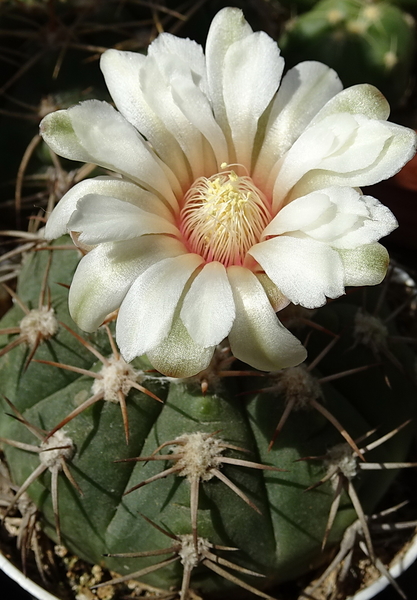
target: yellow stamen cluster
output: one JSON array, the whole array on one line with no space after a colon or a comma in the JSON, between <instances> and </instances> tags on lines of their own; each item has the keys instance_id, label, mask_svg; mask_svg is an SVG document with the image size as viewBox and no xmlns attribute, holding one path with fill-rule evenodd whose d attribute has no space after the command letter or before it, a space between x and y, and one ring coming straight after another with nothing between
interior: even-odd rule
<instances>
[{"instance_id":1,"label":"yellow stamen cluster","mask_svg":"<svg viewBox=\"0 0 417 600\"><path fill-rule=\"evenodd\" d=\"M200 255L207 261L218 261L226 266L235 265L242 265L247 251L258 242L264 229L271 219L268 202L263 193L255 186L250 177L246 176L238 176L234 171L230 170L215 175L209 178L203 177L198 178L185 196L183 208L180 217L180 228L188 246L191 251Z\"/></svg>"}]
</instances>

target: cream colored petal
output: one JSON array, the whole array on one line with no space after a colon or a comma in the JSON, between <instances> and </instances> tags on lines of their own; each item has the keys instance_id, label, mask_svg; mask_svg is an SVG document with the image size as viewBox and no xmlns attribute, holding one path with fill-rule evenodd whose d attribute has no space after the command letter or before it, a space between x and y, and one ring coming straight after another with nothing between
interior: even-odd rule
<instances>
[{"instance_id":1,"label":"cream colored petal","mask_svg":"<svg viewBox=\"0 0 417 600\"><path fill-rule=\"evenodd\" d=\"M384 126L379 126L379 123L367 120L365 125L376 125L378 134L381 133L381 139L374 140L368 136L361 136L361 140L367 145L367 149L371 148L372 158L368 156L366 152L360 153L361 148L356 148L359 128L358 119L350 114L331 115L313 127L308 128L297 140L286 154L276 165L271 173L270 182L273 186L274 206L278 207L283 201L293 186L312 170L317 169L325 169L326 162L331 167L339 166L345 171L347 166L344 162L344 156L347 152L358 163L362 158L363 168L369 166L382 149L385 141L389 135Z\"/></svg>"},{"instance_id":2,"label":"cream colored petal","mask_svg":"<svg viewBox=\"0 0 417 600\"><path fill-rule=\"evenodd\" d=\"M184 115L172 97L171 88L171 80L175 75L179 78L191 79L191 74L185 65L177 64L175 56L163 55L157 58L152 56L147 57L146 67L140 72L140 83L145 100L152 108L171 135L176 139L190 166L193 180L205 174L205 169L203 149L203 138L200 132ZM177 80L177 86L181 85Z\"/></svg>"},{"instance_id":3,"label":"cream colored petal","mask_svg":"<svg viewBox=\"0 0 417 600\"><path fill-rule=\"evenodd\" d=\"M390 108L386 99L380 91L375 87L369 84L357 84L341 91L326 103L326 104L315 117L312 121L311 126L332 114L347 113L366 116L371 119L384 120L388 119L390 112Z\"/></svg>"},{"instance_id":4,"label":"cream colored petal","mask_svg":"<svg viewBox=\"0 0 417 600\"><path fill-rule=\"evenodd\" d=\"M177 63L181 63L187 66L189 70L193 72L196 80L198 79L199 86L205 91L207 86L206 79L206 64L203 49L199 44L194 41L187 38L181 38L167 32L163 32L151 43L148 49L148 55L154 57L158 60L163 57L170 56L175 57Z\"/></svg>"},{"instance_id":5,"label":"cream colored petal","mask_svg":"<svg viewBox=\"0 0 417 600\"><path fill-rule=\"evenodd\" d=\"M145 99L140 83L140 73L147 68L146 57L138 52L127 52L111 49L103 53L100 62L100 66L110 93L118 109L129 122L148 140L159 156L175 174L184 191L189 183L189 175L187 167L187 162L178 143L160 119L155 113L154 109Z\"/></svg>"},{"instance_id":6,"label":"cream colored petal","mask_svg":"<svg viewBox=\"0 0 417 600\"><path fill-rule=\"evenodd\" d=\"M147 352L147 356L153 367L165 375L178 378L192 377L208 367L214 353L215 347L204 348L198 345L190 336L185 326L179 316L175 316L169 333L162 343Z\"/></svg>"},{"instance_id":7,"label":"cream colored petal","mask_svg":"<svg viewBox=\"0 0 417 600\"><path fill-rule=\"evenodd\" d=\"M269 236L293 232L302 232L315 240L325 242L334 248L347 249L366 244L372 244L393 231L397 226L397 221L391 211L374 198L369 196L364 196L353 188L332 186L296 199L284 206L263 232L263 240Z\"/></svg>"},{"instance_id":8,"label":"cream colored petal","mask_svg":"<svg viewBox=\"0 0 417 600\"><path fill-rule=\"evenodd\" d=\"M146 60L146 56L138 52L129 52L113 49L109 49L101 55L100 62L100 66L108 89L117 108L126 119L140 131L143 132L142 127L146 122L146 119L152 119L152 113L143 101L139 83L139 73L142 66Z\"/></svg>"},{"instance_id":9,"label":"cream colored petal","mask_svg":"<svg viewBox=\"0 0 417 600\"><path fill-rule=\"evenodd\" d=\"M177 201L172 190L172 172L168 177L168 170L151 150L145 141L130 123L108 103L94 100L89 100L63 111L57 111L49 114L41 121L40 130L44 139L56 153L69 159L95 163L126 176L149 190L158 192L173 208L177 210Z\"/></svg>"},{"instance_id":10,"label":"cream colored petal","mask_svg":"<svg viewBox=\"0 0 417 600\"><path fill-rule=\"evenodd\" d=\"M315 169L322 159L323 159L330 153L337 144L337 134L329 128L322 127L319 132L311 128L304 132L297 140L286 154L278 161L270 172L268 181L265 189L267 194L271 194L273 199L272 209L275 215L283 205L289 192L304 175ZM304 194L299 194L296 197L304 195L313 190L308 189Z\"/></svg>"},{"instance_id":11,"label":"cream colored petal","mask_svg":"<svg viewBox=\"0 0 417 600\"><path fill-rule=\"evenodd\" d=\"M151 212L173 223L175 220L172 211L154 194L148 192L134 183L119 178L105 177L97 177L82 181L77 184L68 191L61 199L48 218L45 230L45 239L53 239L59 237L69 231L68 226L69 219L76 208L79 200L88 194L108 196L131 203L148 212Z\"/></svg>"},{"instance_id":12,"label":"cream colored petal","mask_svg":"<svg viewBox=\"0 0 417 600\"><path fill-rule=\"evenodd\" d=\"M287 232L302 231L307 227L309 227L319 219L332 205L329 195L321 190L294 200L286 206L283 207L265 229L262 235L262 240L270 236L280 235Z\"/></svg>"},{"instance_id":13,"label":"cream colored petal","mask_svg":"<svg viewBox=\"0 0 417 600\"><path fill-rule=\"evenodd\" d=\"M235 309L232 291L227 276L225 267L219 261L206 264L194 280L184 299L180 314L181 319L186 327L189 334L196 344L205 348L217 345L228 335L235 317Z\"/></svg>"},{"instance_id":14,"label":"cream colored petal","mask_svg":"<svg viewBox=\"0 0 417 600\"><path fill-rule=\"evenodd\" d=\"M68 229L80 233L79 242L92 246L101 243L126 240L139 237L148 234L166 234L180 238L180 234L176 226L162 217L143 210L133 204L111 197L93 194L88 194L78 201L77 206L68 223Z\"/></svg>"},{"instance_id":15,"label":"cream colored petal","mask_svg":"<svg viewBox=\"0 0 417 600\"><path fill-rule=\"evenodd\" d=\"M385 122L381 121L370 120L356 115L357 127L356 131L349 135L344 136L342 132L336 132L341 139L340 147L324 158L317 167L328 171L332 171L336 173L350 173L367 169L379 159L386 143L392 136L390 129Z\"/></svg>"},{"instance_id":16,"label":"cream colored petal","mask_svg":"<svg viewBox=\"0 0 417 600\"><path fill-rule=\"evenodd\" d=\"M358 246L368 244L373 244L383 237L385 237L398 227L397 220L390 210L376 199L370 196L361 196L362 200L367 210L367 217L357 224L357 226L350 231L346 231L346 233L338 239L332 242L333 248L338 248L353 249Z\"/></svg>"},{"instance_id":17,"label":"cream colored petal","mask_svg":"<svg viewBox=\"0 0 417 600\"><path fill-rule=\"evenodd\" d=\"M336 185L355 187L373 184L394 174L414 155L417 136L412 130L383 121L376 121L360 115L351 115L346 112L328 116L304 132L274 168L271 174L270 183L273 187L274 199L274 210L278 210L283 202L306 194L312 191Z\"/></svg>"},{"instance_id":18,"label":"cream colored petal","mask_svg":"<svg viewBox=\"0 0 417 600\"><path fill-rule=\"evenodd\" d=\"M205 157L206 166L204 171L206 175L210 173L210 167L214 170L220 170L222 162L229 163L229 157L227 143L224 135L220 127L214 118L211 105L206 95L189 79L184 78L178 81L176 80L172 81L171 93L174 101L185 117L203 135L210 145L215 158L215 162L212 166Z\"/></svg>"},{"instance_id":19,"label":"cream colored petal","mask_svg":"<svg viewBox=\"0 0 417 600\"><path fill-rule=\"evenodd\" d=\"M270 303L274 310L274 312L278 312L283 309L290 304L290 302L277 287L267 275L263 272L259 273L254 273L261 284L267 296Z\"/></svg>"},{"instance_id":20,"label":"cream colored petal","mask_svg":"<svg viewBox=\"0 0 417 600\"><path fill-rule=\"evenodd\" d=\"M342 83L334 70L321 63L312 61L306 61L289 70L284 77L272 105L266 128L265 136L254 172L254 178L256 182L265 182L273 166L277 161L292 145L310 123L319 110L336 94L342 90Z\"/></svg>"},{"instance_id":21,"label":"cream colored petal","mask_svg":"<svg viewBox=\"0 0 417 600\"><path fill-rule=\"evenodd\" d=\"M69 308L72 317L81 329L89 332L93 331L99 327L107 315L118 308L131 285L139 275L155 263L168 257L178 256L187 252L183 245L177 240L166 236L146 236L141 238L122 242L101 244L86 255L80 262L74 275L69 294Z\"/></svg>"},{"instance_id":22,"label":"cream colored petal","mask_svg":"<svg viewBox=\"0 0 417 600\"><path fill-rule=\"evenodd\" d=\"M378 285L385 278L389 263L389 256L387 250L380 244L377 243L350 250L338 250L344 269L344 286L359 286Z\"/></svg>"},{"instance_id":23,"label":"cream colored petal","mask_svg":"<svg viewBox=\"0 0 417 600\"><path fill-rule=\"evenodd\" d=\"M92 193L100 193L102 189L103 183L105 186L107 181L111 181L110 186L117 189L120 179L99 177L85 180L80 182L70 189L61 199L54 209L48 216L48 220L45 229L45 238L49 240L57 238L64 234L68 231L67 227L69 219L76 208L77 202L85 195Z\"/></svg>"},{"instance_id":24,"label":"cream colored petal","mask_svg":"<svg viewBox=\"0 0 417 600\"><path fill-rule=\"evenodd\" d=\"M249 171L251 167L253 146L259 119L270 103L279 85L284 65L284 61L280 55L276 42L263 32L257 32L233 43L227 51L224 58L223 85L223 97L228 121L235 150L236 162L245 165Z\"/></svg>"},{"instance_id":25,"label":"cream colored petal","mask_svg":"<svg viewBox=\"0 0 417 600\"><path fill-rule=\"evenodd\" d=\"M192 274L202 262L201 257L189 253L184 255L162 260L152 266L136 279L126 295L120 308L116 326L116 339L122 354L126 361L130 361L137 356L141 356L162 343L169 333L177 305L186 284Z\"/></svg>"},{"instance_id":26,"label":"cream colored petal","mask_svg":"<svg viewBox=\"0 0 417 600\"><path fill-rule=\"evenodd\" d=\"M229 335L229 342L234 356L255 368L265 371L274 371L279 369L297 365L305 360L307 353L301 342L286 329L279 321L269 301L261 284L252 272L242 267L232 266L227 271L229 280L232 287L236 310L236 317Z\"/></svg>"},{"instance_id":27,"label":"cream colored petal","mask_svg":"<svg viewBox=\"0 0 417 600\"><path fill-rule=\"evenodd\" d=\"M313 190L336 185L343 186L360 187L374 184L395 175L414 155L417 147L417 135L413 130L388 122L382 122L390 134L380 152L373 162L366 167L360 168L354 171L347 172L343 169L330 171L319 169L313 170L300 180L291 193L292 197L303 195ZM355 152L354 146L350 151ZM358 152L363 151L358 148Z\"/></svg>"},{"instance_id":28,"label":"cream colored petal","mask_svg":"<svg viewBox=\"0 0 417 600\"><path fill-rule=\"evenodd\" d=\"M295 304L300 304L307 308L316 308L325 304L326 298L336 298L344 293L344 273L342 264L338 253L327 244L306 238L294 237L283 235L257 244L249 250L249 254L254 257L274 283L289 300Z\"/></svg>"},{"instance_id":29,"label":"cream colored petal","mask_svg":"<svg viewBox=\"0 0 417 600\"><path fill-rule=\"evenodd\" d=\"M225 56L230 46L235 42L243 39L249 36L252 32L251 28L244 18L242 11L236 8L227 7L219 11L213 19L208 33L206 45L206 58L209 93L212 104L215 117L221 127L228 141L230 141L230 133L223 94L223 86L225 62ZM231 155L230 160L235 160Z\"/></svg>"}]
</instances>

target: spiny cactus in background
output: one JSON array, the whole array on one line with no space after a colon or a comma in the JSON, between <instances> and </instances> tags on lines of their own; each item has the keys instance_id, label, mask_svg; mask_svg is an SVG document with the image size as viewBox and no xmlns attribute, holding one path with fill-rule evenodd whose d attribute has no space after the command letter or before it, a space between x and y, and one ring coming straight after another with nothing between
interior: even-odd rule
<instances>
[{"instance_id":1,"label":"spiny cactus in background","mask_svg":"<svg viewBox=\"0 0 417 600\"><path fill-rule=\"evenodd\" d=\"M299 336L309 339L310 364L267 375L254 371L233 370L226 347L220 350L208 372L190 380L172 380L154 373L143 359L136 359L125 377L110 373L109 378L125 398L125 424L116 402L95 391L95 384L105 379L103 360L111 370L115 350L108 325L87 337L70 325L65 296L78 258L74 250L43 250L44 241L25 260L15 297L17 303L0 324L5 351L0 367L5 413L0 422L1 437L13 480L22 485L8 511L26 490L44 514L44 526L50 535L86 560L119 572L114 584L134 577L165 590L173 586L186 598L188 587L221 597L231 586L245 589L264 598L272 597L261 589L297 577L325 560L326 550L342 539L345 528L358 519L370 558L376 561L368 517L387 489L395 472L403 466L413 429L405 422L415 414L415 387L411 379L414 356L398 337L387 302L379 302L390 284L383 284L365 304L369 320L385 317L384 339L374 343L374 324L363 325L363 292L359 290L310 316L298 318ZM36 309L46 289L59 327L39 345L34 356L31 345L9 343L19 339L22 316L21 304ZM136 379L140 384L127 390L124 383ZM126 425L131 435L126 444ZM37 436L42 438L39 446L34 445ZM164 404L149 396L154 393Z\"/></svg>"},{"instance_id":2,"label":"spiny cactus in background","mask_svg":"<svg viewBox=\"0 0 417 600\"><path fill-rule=\"evenodd\" d=\"M0 138L7 141L7 150L3 152L0 164L0 179L2 183L2 197L8 199L15 198L15 205L8 201L2 204L2 229L16 227L16 216L19 230L23 226L25 218L33 213L33 205L50 210L54 203L52 196L60 198L78 179L86 175L84 168L79 174L77 164L51 157L50 151L39 136L39 122L48 112L67 107L90 98L109 98L97 66L101 54L109 47L142 52L161 30L181 31L197 7L193 0L184 3L180 12L160 5L155 7L132 0L30 0L8 0L1 2L0 44L2 49L0 56Z\"/></svg>"},{"instance_id":3,"label":"spiny cactus in background","mask_svg":"<svg viewBox=\"0 0 417 600\"><path fill-rule=\"evenodd\" d=\"M376 241L396 226L391 213L357 188L399 169L412 153L415 140L411 131L386 122L388 105L370 85L344 91L334 71L312 62L288 72L276 94L282 61L271 38L253 32L237 10L228 9L218 16L206 56L213 69L228 69L212 80L232 84L223 94L208 90L201 52L193 42L163 35L145 57L111 50L101 63L119 111L94 100L46 118L41 129L57 151L68 144L70 156L61 160L36 138L65 186L49 190L48 212L32 222L30 233L7 232L24 238L13 252L22 258L16 288L10 272L5 290L15 304L0 322L0 440L13 484L1 505L3 521L8 528L18 509L24 513L39 565L43 554L38 539L40 524L48 536L93 566L93 578L70 591L60 581L57 596L126 598L134 577L142 596L182 600L255 596L272 599L281 583L292 600L303 590L314 598L325 577L335 571L338 597L347 597L346 564L358 547L380 572L385 573L375 532L396 501L377 508L400 469L416 466L408 460L415 413L415 355L408 345L409 325L402 320L415 316L415 284L400 282L402 270L392 267L385 282L367 291L360 286L379 283L387 268L387 251ZM136 287L118 289L133 272L138 281L143 264L154 272L171 260L163 278L151 278L148 293L142 296L149 320L157 313L159 329L176 293L179 300L163 335L165 353L151 351L126 363L114 339L124 295L134 299ZM121 113L131 116L130 93L118 95L117 77L123 72L127 92L140 81L128 71L135 60L152 65L143 71L143 89L134 87L137 102L148 111L146 143ZM203 349L194 338L208 337L226 318L223 304L212 310L222 265L230 278L221 286L236 314L227 339ZM77 317L92 303L105 315L85 334L68 313L68 287L76 297L76 276L90 294L72 304ZM197 278L173 286L188 257L196 229L208 279L204 288ZM277 241L292 244L281 249L289 263L305 242L304 259L287 266L268 260L268 248ZM69 191L48 222L46 235L52 239L58 229L72 234L49 243L38 226L67 187ZM120 143L141 152L131 154L123 177L108 175L121 160ZM243 357L269 365L272 357L285 361L292 352L296 357L282 368L259 370L244 363ZM201 365L199 355L210 356L204 370L176 379L168 369ZM160 104L147 77L155 74L154 59L162 75L152 82L174 92ZM208 217L231 225L217 230L201 229L201 213ZM291 305L273 279L283 273L286 294L307 308ZM129 239L138 210L143 228ZM239 248L223 233L236 226ZM144 162L161 177L128 171L143 168ZM93 162L72 171L78 154ZM46 586L52 577L47 564L39 567ZM356 286L324 307L325 296L339 297L349 283ZM175 202L187 198L187 210L175 213ZM270 276L254 267L255 258L271 269ZM111 239L113 224L120 224L121 239ZM241 230L231 216L231 205L243 222ZM113 124L112 136L93 139ZM184 90L199 102L181 102ZM154 369L162 353L164 375ZM230 46L229 26L239 38ZM155 294L153 285L163 282L166 287ZM261 225L245 228L260 215ZM21 546L25 563L29 541ZM191 289L195 299L184 310ZM233 344L240 353L241 362L232 353ZM205 127L203 136L190 123ZM256 238L259 227L267 240ZM95 161L105 169L93 172ZM104 260L90 269L98 255ZM310 583L312 569L319 577ZM335 136L329 141L329 123Z\"/></svg>"},{"instance_id":4,"label":"spiny cactus in background","mask_svg":"<svg viewBox=\"0 0 417 600\"><path fill-rule=\"evenodd\" d=\"M405 98L412 72L415 46L415 22L412 16L388 2L370 2L366 0L321 0L309 11L288 21L279 42L288 65L294 65L303 60L318 60L327 64L337 71L345 86L366 82L376 85L394 106L398 106Z\"/></svg>"}]
</instances>

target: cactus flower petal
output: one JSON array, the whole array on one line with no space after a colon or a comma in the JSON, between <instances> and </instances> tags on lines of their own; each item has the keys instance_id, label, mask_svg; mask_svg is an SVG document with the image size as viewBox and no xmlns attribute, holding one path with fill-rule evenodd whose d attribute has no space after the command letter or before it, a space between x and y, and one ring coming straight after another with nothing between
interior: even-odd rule
<instances>
[{"instance_id":1,"label":"cactus flower petal","mask_svg":"<svg viewBox=\"0 0 417 600\"><path fill-rule=\"evenodd\" d=\"M331 98L342 90L342 84L336 73L324 64L306 60L288 71L283 78L277 93L274 99L268 119L265 138L260 149L260 153L256 164L254 176L258 180L262 180L269 175L271 169L277 161L292 145L323 106L328 105Z\"/></svg>"},{"instance_id":2,"label":"cactus flower petal","mask_svg":"<svg viewBox=\"0 0 417 600\"><path fill-rule=\"evenodd\" d=\"M379 90L373 86L368 84L357 84L341 91L332 97L320 110L312 121L313 124L332 114L344 112L356 115L362 115L372 119L387 120L390 113L390 107L388 102Z\"/></svg>"},{"instance_id":3,"label":"cactus flower petal","mask_svg":"<svg viewBox=\"0 0 417 600\"><path fill-rule=\"evenodd\" d=\"M171 223L160 215L156 215L143 210L133 204L111 197L92 194L88 194L78 201L77 206L68 223L68 228L73 231L80 231L79 241L88 245L93 245L101 243L126 240L148 234L155 234L164 233L176 236L179 230Z\"/></svg>"},{"instance_id":4,"label":"cactus flower petal","mask_svg":"<svg viewBox=\"0 0 417 600\"><path fill-rule=\"evenodd\" d=\"M154 367L171 376L186 378L207 367L216 345L228 336L234 356L263 371L298 365L306 356L301 343L282 326L275 313L291 301L312 309L344 293L345 285L372 285L382 280L387 267L387 252L376 242L396 227L395 217L375 199L362 194L358 186L372 184L397 172L415 152L416 136L411 130L387 122L389 105L375 88L363 84L343 91L336 73L318 62L305 62L290 70L281 81L284 62L274 41L263 32L254 33L237 8L225 8L216 15L209 30L205 53L198 44L163 32L150 46L147 56L109 49L101 58L101 68L116 107L93 100L47 115L41 123L41 134L55 152L70 159L93 162L117 174L79 182L62 198L44 230L48 240L68 232L86 252L75 273L69 299L71 315L81 328L92 332L109 314L119 308L116 329L117 342L126 361L146 352Z\"/></svg>"},{"instance_id":5,"label":"cactus flower petal","mask_svg":"<svg viewBox=\"0 0 417 600\"><path fill-rule=\"evenodd\" d=\"M128 361L147 352L159 344L169 333L177 306L185 285L192 274L203 261L198 255L189 253L175 258L169 258L160 261L149 268L132 284L120 308L116 330L116 339L124 356Z\"/></svg>"},{"instance_id":6,"label":"cactus flower petal","mask_svg":"<svg viewBox=\"0 0 417 600\"><path fill-rule=\"evenodd\" d=\"M252 155L252 148L257 129L259 119L267 108L279 85L284 65L284 61L279 55L278 47L272 39L263 32L257 32L232 44L225 56L223 76L223 97L228 123L230 127L232 136L236 162L249 165ZM248 86L248 77L252 82Z\"/></svg>"},{"instance_id":7,"label":"cactus flower petal","mask_svg":"<svg viewBox=\"0 0 417 600\"><path fill-rule=\"evenodd\" d=\"M378 285L384 279L389 263L389 258L387 250L381 244L375 243L358 248L347 250L340 250L339 255L343 263L344 268L345 286Z\"/></svg>"},{"instance_id":8,"label":"cactus flower petal","mask_svg":"<svg viewBox=\"0 0 417 600\"><path fill-rule=\"evenodd\" d=\"M294 366L305 360L307 354L305 349L301 344L277 319L263 288L253 273L242 267L234 266L229 268L228 273L229 280L232 286L235 303L237 308L236 317L229 335L229 340L233 354L239 359L252 365L261 370L273 370L276 364L280 364L281 368Z\"/></svg>"},{"instance_id":9,"label":"cactus flower petal","mask_svg":"<svg viewBox=\"0 0 417 600\"><path fill-rule=\"evenodd\" d=\"M185 297L180 316L192 339L204 348L220 344L228 334L232 326L236 313L232 291L225 267L219 262L212 262L205 265L192 283L190 289ZM200 317L204 314L205 318Z\"/></svg>"},{"instance_id":10,"label":"cactus flower petal","mask_svg":"<svg viewBox=\"0 0 417 600\"><path fill-rule=\"evenodd\" d=\"M342 263L338 254L330 245L312 239L280 235L257 245L251 248L251 253L279 289L295 304L299 304L308 308L314 308L325 304L327 298L336 298L344 293L344 276ZM307 262L305 256L309 257Z\"/></svg>"},{"instance_id":11,"label":"cactus flower petal","mask_svg":"<svg viewBox=\"0 0 417 600\"><path fill-rule=\"evenodd\" d=\"M89 100L70 108L50 113L42 120L40 127L41 133L48 144L56 153L69 159L95 163L99 165L122 174L137 183L160 193L176 207L177 205L168 176L168 170L149 149L144 139L136 129L127 121L109 103L93 100Z\"/></svg>"},{"instance_id":12,"label":"cactus flower petal","mask_svg":"<svg viewBox=\"0 0 417 600\"><path fill-rule=\"evenodd\" d=\"M208 347L204 348L193 341L179 316L174 316L173 322L167 337L158 345L147 352L147 356L152 365L159 371L171 377L183 378L191 374L197 374L204 370L210 365L215 349L215 347ZM180 347L181 351L177 351Z\"/></svg>"},{"instance_id":13,"label":"cactus flower petal","mask_svg":"<svg viewBox=\"0 0 417 600\"><path fill-rule=\"evenodd\" d=\"M70 231L68 224L73 212L76 210L78 201L85 196L92 194L108 196L131 203L146 211L156 213L166 219L174 221L173 215L162 202L155 201L155 195L147 191L135 184L128 181L106 176L101 176L95 178L87 179L80 182L69 190L62 198L57 206L49 216L45 229L45 237L48 239L53 239L61 236Z\"/></svg>"},{"instance_id":14,"label":"cactus flower petal","mask_svg":"<svg viewBox=\"0 0 417 600\"><path fill-rule=\"evenodd\" d=\"M274 206L276 211L286 202L314 190L335 185L349 186L353 187L370 185L394 175L414 154L416 149L416 134L412 131L391 123L367 118L361 115L353 115L346 113L337 113L328 116L305 130L293 145L272 170L270 180L273 184Z\"/></svg>"},{"instance_id":15,"label":"cactus flower petal","mask_svg":"<svg viewBox=\"0 0 417 600\"><path fill-rule=\"evenodd\" d=\"M391 211L373 197L363 195L353 188L335 186L311 193L296 199L282 209L265 229L261 238L265 239L270 236L286 234L299 237L304 235L316 240L325 242L336 248L354 248L364 244L372 243L387 235L397 227L397 222Z\"/></svg>"},{"instance_id":16,"label":"cactus flower petal","mask_svg":"<svg viewBox=\"0 0 417 600\"><path fill-rule=\"evenodd\" d=\"M137 277L154 264L162 260L184 254L186 251L181 243L175 239L170 237L153 235L122 242L100 244L85 256L80 262L74 275L69 294L69 308L72 317L83 330L91 332L97 329L108 314L118 309L126 294Z\"/></svg>"}]
</instances>

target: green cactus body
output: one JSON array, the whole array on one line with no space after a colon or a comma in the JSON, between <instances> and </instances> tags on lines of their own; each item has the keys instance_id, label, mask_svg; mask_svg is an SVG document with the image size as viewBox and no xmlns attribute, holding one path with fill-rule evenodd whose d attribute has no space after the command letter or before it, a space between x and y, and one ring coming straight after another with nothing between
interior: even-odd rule
<instances>
[{"instance_id":1,"label":"green cactus body","mask_svg":"<svg viewBox=\"0 0 417 600\"><path fill-rule=\"evenodd\" d=\"M280 40L280 46L289 67L303 60L317 60L329 65L337 71L345 86L361 83L370 83L378 87L393 105L398 105L404 97L408 87L412 66L414 47L414 18L387 2L368 2L357 0L322 0L311 10L288 22L286 30Z\"/></svg>"},{"instance_id":2,"label":"green cactus body","mask_svg":"<svg viewBox=\"0 0 417 600\"><path fill-rule=\"evenodd\" d=\"M296 405L270 452L267 448L292 393L308 405L309 395L324 394L318 400L355 439L378 425L382 434L403 423L410 415L415 389L403 374L388 366L391 390L385 383L379 366L319 387L315 380L338 371L376 363L371 350L363 345L352 350L353 341L349 334L332 349L310 375L303 366L286 371L301 385L283 385L279 373L270 377L222 378L212 372L207 393L202 395L200 380L169 380L153 372L144 358L132 363L139 374L138 382L161 399L163 404L134 388L127 395L129 443L125 441L125 429L119 405L113 401L99 400L56 432L68 452L66 464L82 494L73 487L61 469L58 475L59 518L62 540L69 549L87 561L106 566L124 576L166 559L165 555L133 558L103 556L108 554L159 551L173 544L153 523L181 540L182 549L192 533L190 499L193 476L181 471L158 478L158 474L178 464L175 459L153 460L158 454L171 455L181 450L185 434L213 445L221 444L203 475L198 474L198 535L205 550L266 577L261 579L238 572L234 575L249 586L264 587L297 577L324 561L327 553L320 550L336 485L332 479L316 489L302 493L321 479L331 464L321 459L296 462L299 458L325 455L329 449L345 441L335 427L320 411ZM34 360L24 369L29 350L23 342L2 357L0 365L2 392L30 424L48 433L78 405L98 391L92 385L104 364L60 323L58 332L39 345ZM20 486L39 466L39 453L11 446L6 440L40 446L34 434L19 420L3 414L0 420L0 433L13 480ZM56 319L74 328L67 313L65 284L70 281L78 259L77 252L69 250L53 250L48 279ZM41 251L26 257L16 293L27 308L37 308L40 288L47 268L49 252ZM360 474L352 480L366 511L372 511L391 481L395 471L372 473L358 469L359 459L349 450L351 467ZM217 565L205 558L192 572L191 585L210 597L236 586L218 571L233 573L228 566ZM43 514L46 533L57 540L49 469L45 470L27 490ZM336 334L347 331L356 307L351 301L332 304L315 318ZM184 559L174 554L174 561L139 578L163 589L181 587ZM393 439L370 454L372 461L404 460L411 437L407 427ZM327 542L329 547L340 540L346 527L357 518L348 496L344 494ZM84 338L106 358L112 353L105 330ZM24 312L16 304L2 320L1 329L19 326ZM312 360L330 341L328 334L313 332L310 353ZM58 362L94 372L93 376L45 364L37 360ZM264 470L239 464L236 458L285 470ZM411 359L403 346L397 355L404 366ZM156 480L124 496L125 492L153 476ZM239 549L233 553L207 547L207 543ZM114 462L139 457L151 457L145 462ZM243 499L224 481L223 477L244 494ZM3 335L2 346L17 338ZM395 419L391 410L395 396ZM159 446L168 444L152 457ZM11 412L4 400L4 412Z\"/></svg>"}]
</instances>

